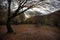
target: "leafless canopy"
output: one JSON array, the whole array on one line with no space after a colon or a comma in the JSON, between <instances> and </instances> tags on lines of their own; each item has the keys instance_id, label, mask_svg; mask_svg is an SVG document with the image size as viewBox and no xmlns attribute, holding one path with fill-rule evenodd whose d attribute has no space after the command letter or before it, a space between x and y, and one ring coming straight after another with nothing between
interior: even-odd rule
<instances>
[{"instance_id":1,"label":"leafless canopy","mask_svg":"<svg viewBox=\"0 0 60 40\"><path fill-rule=\"evenodd\" d=\"M8 6L9 4L8 8L9 14L8 14L10 18L10 19L15 17L16 16L21 14L22 13L23 13L29 9L33 7L37 4L40 2L38 2L34 3L31 1L30 4L31 2L34 4L29 5L28 0L19 0L19 4L18 7L12 15L13 16L9 15L11 10L10 11L11 4L11 0L8 0ZM28 5L27 9L24 10L19 13L19 9L20 10L27 6L28 3L29 7Z\"/></svg>"}]
</instances>

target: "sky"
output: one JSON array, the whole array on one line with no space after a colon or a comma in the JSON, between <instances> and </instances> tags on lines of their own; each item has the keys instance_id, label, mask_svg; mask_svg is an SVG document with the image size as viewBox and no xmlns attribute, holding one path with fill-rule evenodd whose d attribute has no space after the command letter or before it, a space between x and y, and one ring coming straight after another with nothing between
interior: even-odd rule
<instances>
[{"instance_id":1,"label":"sky","mask_svg":"<svg viewBox=\"0 0 60 40\"><path fill-rule=\"evenodd\" d=\"M23 13L25 14L25 17L29 18L30 17L30 12L33 12L34 13L34 11L37 11L37 12L42 13L41 15L46 15L56 11L55 11L60 10L60 1L57 0L45 0L38 3L38 5L36 5L37 7L34 7L35 8L30 9ZM15 2L12 2L12 4L11 4L11 11L15 11L18 7L19 3L15 1ZM2 2L2 4L0 4L0 5L2 5L6 7L7 6L7 0L6 1ZM37 1L37 0L33 0L33 1ZM23 9L26 9L26 8L23 8ZM29 12L29 11L31 11ZM29 3L29 2L28 2Z\"/></svg>"}]
</instances>

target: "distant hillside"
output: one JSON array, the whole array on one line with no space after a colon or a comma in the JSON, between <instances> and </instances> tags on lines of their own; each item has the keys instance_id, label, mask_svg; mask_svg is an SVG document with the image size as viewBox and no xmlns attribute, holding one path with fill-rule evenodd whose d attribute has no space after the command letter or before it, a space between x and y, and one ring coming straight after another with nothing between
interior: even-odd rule
<instances>
[{"instance_id":1,"label":"distant hillside","mask_svg":"<svg viewBox=\"0 0 60 40\"><path fill-rule=\"evenodd\" d=\"M26 22L29 23L37 23L42 24L51 25L60 26L60 10L58 11L57 11L53 13L46 15L42 16L38 16L37 14L37 16L33 16L33 17L27 19Z\"/></svg>"}]
</instances>

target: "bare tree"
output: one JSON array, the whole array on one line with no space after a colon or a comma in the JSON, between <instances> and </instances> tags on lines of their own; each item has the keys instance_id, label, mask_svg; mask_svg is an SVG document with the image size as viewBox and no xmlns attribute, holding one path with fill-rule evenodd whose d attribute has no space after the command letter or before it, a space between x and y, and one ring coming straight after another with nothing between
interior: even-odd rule
<instances>
[{"instance_id":1,"label":"bare tree","mask_svg":"<svg viewBox=\"0 0 60 40\"><path fill-rule=\"evenodd\" d=\"M8 2L8 16L6 24L8 34L9 33L10 33L14 32L12 28L11 27L11 23L10 23L12 18L13 18L23 13L29 9L31 8L38 3L38 2L35 4L31 5L26 9L22 11L19 13L19 9L20 10L24 8L26 3L27 3L28 0L22 0L24 1L20 0L19 1L19 5L16 11L11 15L10 16L11 12L11 0L7 0ZM21 3L21 1L22 1L22 2Z\"/></svg>"}]
</instances>

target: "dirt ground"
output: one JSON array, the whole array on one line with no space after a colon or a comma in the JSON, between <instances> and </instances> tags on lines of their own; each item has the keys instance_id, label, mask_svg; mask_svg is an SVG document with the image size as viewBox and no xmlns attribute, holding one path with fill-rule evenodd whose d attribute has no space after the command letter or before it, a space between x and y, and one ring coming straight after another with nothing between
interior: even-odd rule
<instances>
[{"instance_id":1,"label":"dirt ground","mask_svg":"<svg viewBox=\"0 0 60 40\"><path fill-rule=\"evenodd\" d=\"M47 26L45 25L43 26L31 24L24 24L20 25L12 25L12 27L15 33L16 31L16 34L13 33L9 34L11 33L7 33L6 34L7 30L5 25L0 25L0 40L60 40L60 28L55 27L51 26Z\"/></svg>"}]
</instances>

